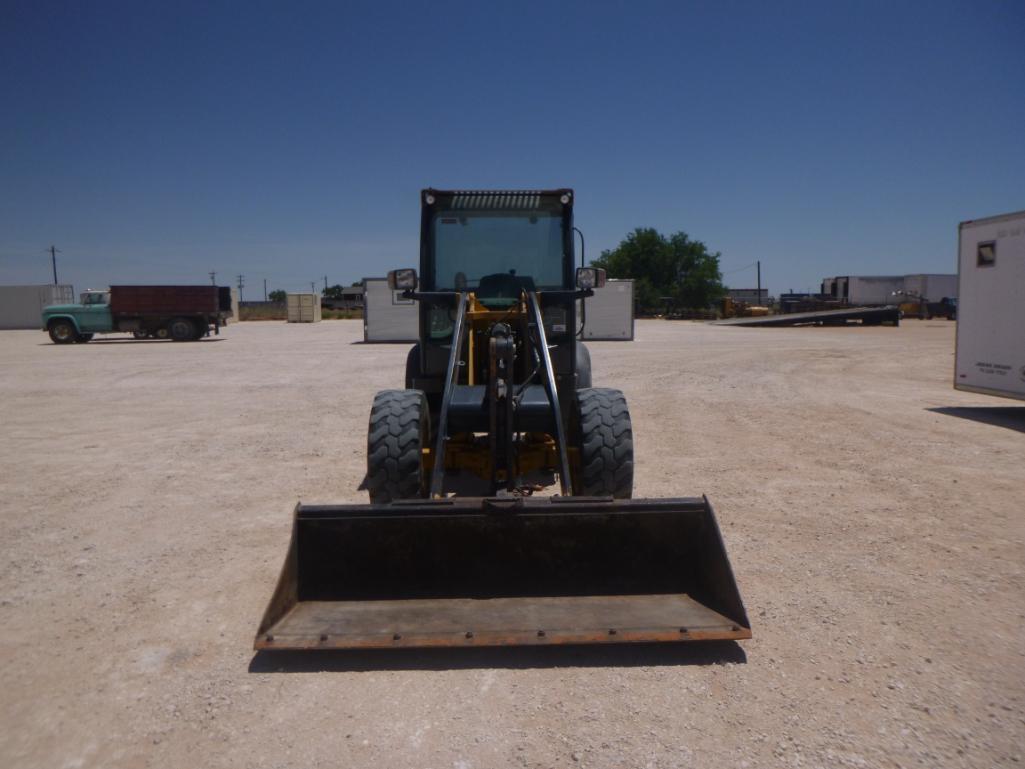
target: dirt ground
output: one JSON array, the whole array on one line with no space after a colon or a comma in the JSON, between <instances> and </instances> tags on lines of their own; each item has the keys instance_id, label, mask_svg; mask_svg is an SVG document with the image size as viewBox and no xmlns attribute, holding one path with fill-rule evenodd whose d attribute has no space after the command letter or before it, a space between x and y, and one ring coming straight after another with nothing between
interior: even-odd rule
<instances>
[{"instance_id":1,"label":"dirt ground","mask_svg":"<svg viewBox=\"0 0 1025 769\"><path fill-rule=\"evenodd\" d=\"M285 556L294 502L360 502L368 409L376 389L401 386L406 345L363 345L361 321L312 324L246 323L229 327L219 339L190 344L109 340L58 348L41 332L0 332L0 543L0 765L7 767L677 767L985 767L1022 765L1025 740L1025 404L952 390L954 323L911 321L898 328L742 329L683 322L640 321L634 343L591 343L595 383L624 389L631 405L637 451L636 497L709 495L717 511L755 636L742 644L260 655L251 650L255 629Z\"/></svg>"}]
</instances>

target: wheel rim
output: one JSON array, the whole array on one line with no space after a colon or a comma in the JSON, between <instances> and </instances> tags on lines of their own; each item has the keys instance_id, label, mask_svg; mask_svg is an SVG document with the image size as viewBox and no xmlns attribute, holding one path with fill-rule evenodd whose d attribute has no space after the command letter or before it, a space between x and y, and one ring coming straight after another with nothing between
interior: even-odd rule
<instances>
[{"instance_id":1,"label":"wheel rim","mask_svg":"<svg viewBox=\"0 0 1025 769\"><path fill-rule=\"evenodd\" d=\"M62 340L66 340L71 338L71 327L66 324L58 324L55 328L55 334L58 338Z\"/></svg>"}]
</instances>

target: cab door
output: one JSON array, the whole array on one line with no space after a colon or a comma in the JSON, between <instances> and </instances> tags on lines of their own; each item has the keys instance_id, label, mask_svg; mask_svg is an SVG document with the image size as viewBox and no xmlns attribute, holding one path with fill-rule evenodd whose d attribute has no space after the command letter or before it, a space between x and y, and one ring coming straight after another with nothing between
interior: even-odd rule
<instances>
[{"instance_id":1,"label":"cab door","mask_svg":"<svg viewBox=\"0 0 1025 769\"><path fill-rule=\"evenodd\" d=\"M108 302L109 295L105 292L86 293L83 297L82 307L78 315L79 328L82 333L103 333L112 331L112 316Z\"/></svg>"}]
</instances>

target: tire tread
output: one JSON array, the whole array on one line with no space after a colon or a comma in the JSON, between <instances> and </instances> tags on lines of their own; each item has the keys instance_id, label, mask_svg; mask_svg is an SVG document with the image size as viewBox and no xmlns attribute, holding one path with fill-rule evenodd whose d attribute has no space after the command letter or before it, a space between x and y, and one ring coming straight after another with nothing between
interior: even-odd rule
<instances>
[{"instance_id":1,"label":"tire tread","mask_svg":"<svg viewBox=\"0 0 1025 769\"><path fill-rule=\"evenodd\" d=\"M631 420L625 397L620 390L609 388L585 388L577 391L580 464L576 493L585 496L611 496L623 499L632 497L633 467L633 449Z\"/></svg>"}]
</instances>

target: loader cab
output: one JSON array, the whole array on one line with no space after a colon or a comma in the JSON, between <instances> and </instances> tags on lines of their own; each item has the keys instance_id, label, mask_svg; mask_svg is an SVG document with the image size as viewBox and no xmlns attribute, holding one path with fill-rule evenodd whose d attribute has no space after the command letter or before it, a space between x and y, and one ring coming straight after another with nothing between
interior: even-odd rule
<instances>
[{"instance_id":1,"label":"loader cab","mask_svg":"<svg viewBox=\"0 0 1025 769\"><path fill-rule=\"evenodd\" d=\"M421 274L425 291L467 290L476 292L479 298L500 306L513 292L517 298L521 289L546 290L573 289L574 276L572 190L562 189L545 192L467 193L426 190L422 193Z\"/></svg>"},{"instance_id":2,"label":"loader cab","mask_svg":"<svg viewBox=\"0 0 1025 769\"><path fill-rule=\"evenodd\" d=\"M556 374L561 378L573 377L576 367L574 344L576 324L576 302L555 300L551 292L572 291L575 287L575 263L573 223L573 190L565 188L543 191L447 191L430 188L421 192L421 241L419 289L424 292L470 292L489 310L515 309L522 291L541 292L545 325ZM420 302L420 344L414 355L420 359L415 367L427 394L441 390L438 378L445 373L455 313L446 303Z\"/></svg>"}]
</instances>

